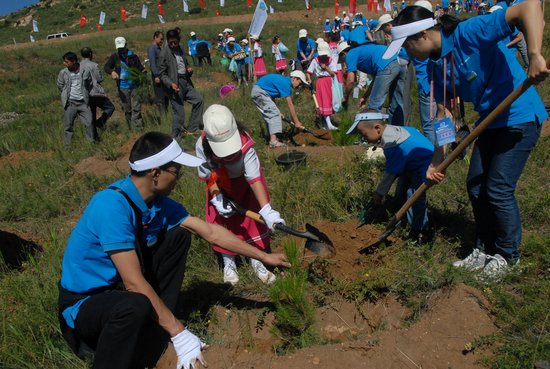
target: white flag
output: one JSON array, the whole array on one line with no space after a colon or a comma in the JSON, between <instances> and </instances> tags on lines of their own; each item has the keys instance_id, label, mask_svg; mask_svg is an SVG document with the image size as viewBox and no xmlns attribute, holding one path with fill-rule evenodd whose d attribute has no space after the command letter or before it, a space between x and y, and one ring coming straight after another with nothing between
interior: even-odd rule
<instances>
[{"instance_id":1,"label":"white flag","mask_svg":"<svg viewBox=\"0 0 550 369\"><path fill-rule=\"evenodd\" d=\"M32 20L33 33L34 32L39 32L38 26L38 22L36 20Z\"/></svg>"},{"instance_id":2,"label":"white flag","mask_svg":"<svg viewBox=\"0 0 550 369\"><path fill-rule=\"evenodd\" d=\"M188 1L187 0L183 0L183 11L188 13L189 11Z\"/></svg>"},{"instance_id":3,"label":"white flag","mask_svg":"<svg viewBox=\"0 0 550 369\"><path fill-rule=\"evenodd\" d=\"M269 6L270 12L272 15L274 12L274 8L271 6Z\"/></svg>"},{"instance_id":4,"label":"white flag","mask_svg":"<svg viewBox=\"0 0 550 369\"><path fill-rule=\"evenodd\" d=\"M305 0L305 4L306 10L309 10L309 1L307 0Z\"/></svg>"},{"instance_id":5,"label":"white flag","mask_svg":"<svg viewBox=\"0 0 550 369\"><path fill-rule=\"evenodd\" d=\"M148 10L148 5L146 4L144 4L142 5L141 18L145 19L147 18Z\"/></svg>"},{"instance_id":6,"label":"white flag","mask_svg":"<svg viewBox=\"0 0 550 369\"><path fill-rule=\"evenodd\" d=\"M253 16L251 24L248 33L257 37L259 37L264 26L266 22L268 15L267 11L268 9L266 4L264 0L259 0Z\"/></svg>"},{"instance_id":7,"label":"white flag","mask_svg":"<svg viewBox=\"0 0 550 369\"><path fill-rule=\"evenodd\" d=\"M99 19L99 23L100 25L104 25L105 21L106 13L102 11L100 13Z\"/></svg>"},{"instance_id":8,"label":"white flag","mask_svg":"<svg viewBox=\"0 0 550 369\"><path fill-rule=\"evenodd\" d=\"M386 12L389 12L391 9L391 4L390 0L384 0L384 7Z\"/></svg>"},{"instance_id":9,"label":"white flag","mask_svg":"<svg viewBox=\"0 0 550 369\"><path fill-rule=\"evenodd\" d=\"M163 16L159 14L158 16L159 20L160 23L163 24L165 23L164 17Z\"/></svg>"},{"instance_id":10,"label":"white flag","mask_svg":"<svg viewBox=\"0 0 550 369\"><path fill-rule=\"evenodd\" d=\"M35 37L34 39L33 35L30 35L30 42L34 43L35 41Z\"/></svg>"},{"instance_id":11,"label":"white flag","mask_svg":"<svg viewBox=\"0 0 550 369\"><path fill-rule=\"evenodd\" d=\"M224 7L225 3L225 0L220 0L220 7Z\"/></svg>"},{"instance_id":12,"label":"white flag","mask_svg":"<svg viewBox=\"0 0 550 369\"><path fill-rule=\"evenodd\" d=\"M282 3L284 1L282 0L278 0L278 3Z\"/></svg>"}]
</instances>

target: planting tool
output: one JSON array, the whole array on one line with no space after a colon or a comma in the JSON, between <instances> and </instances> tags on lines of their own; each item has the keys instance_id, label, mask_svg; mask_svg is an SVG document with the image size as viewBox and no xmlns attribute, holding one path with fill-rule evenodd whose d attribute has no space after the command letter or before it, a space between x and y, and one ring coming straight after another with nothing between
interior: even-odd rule
<instances>
[{"instance_id":1,"label":"planting tool","mask_svg":"<svg viewBox=\"0 0 550 369\"><path fill-rule=\"evenodd\" d=\"M282 120L291 125L298 130L300 130L306 133L312 134L314 137L325 140L329 140L331 139L330 137L326 137L326 135L328 132L321 134L320 135L315 133L304 126L298 127L296 127L295 123L287 118L283 116Z\"/></svg>"},{"instance_id":2,"label":"planting tool","mask_svg":"<svg viewBox=\"0 0 550 369\"><path fill-rule=\"evenodd\" d=\"M331 241L327 236L315 227L309 224L306 224L306 231L299 231L292 228L281 223L277 223L273 226L278 230L291 235L306 239L305 248L322 257L331 257L335 255L335 250ZM265 222L259 213L257 213L244 208L224 195L224 199L240 214L252 219L258 223L265 224Z\"/></svg>"},{"instance_id":3,"label":"planting tool","mask_svg":"<svg viewBox=\"0 0 550 369\"><path fill-rule=\"evenodd\" d=\"M386 209L382 204L379 205L374 203L374 202L371 198L360 212L359 217L360 224L355 228L358 229L364 226L364 225L373 223L377 219L387 214Z\"/></svg>"},{"instance_id":4,"label":"planting tool","mask_svg":"<svg viewBox=\"0 0 550 369\"><path fill-rule=\"evenodd\" d=\"M445 171L474 140L506 109L520 96L534 84L527 78L513 91L490 113L486 116L474 130L461 141L455 149L451 151L444 161L440 163L436 169L439 173ZM397 212L387 225L384 231L375 242L363 247L358 250L361 254L367 253L370 248L374 248L386 242L388 238L399 225L408 210L421 195L429 189L430 185L426 183L423 183ZM546 59L546 66L550 69L550 59Z\"/></svg>"}]
</instances>

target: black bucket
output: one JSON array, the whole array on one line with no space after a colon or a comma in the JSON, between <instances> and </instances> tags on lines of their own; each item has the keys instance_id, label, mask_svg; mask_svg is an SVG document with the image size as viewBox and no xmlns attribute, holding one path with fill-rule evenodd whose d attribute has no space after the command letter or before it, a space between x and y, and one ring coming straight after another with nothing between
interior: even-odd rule
<instances>
[{"instance_id":1,"label":"black bucket","mask_svg":"<svg viewBox=\"0 0 550 369\"><path fill-rule=\"evenodd\" d=\"M293 150L280 155L275 159L277 164L285 171L289 170L291 167L300 166L306 166L306 158L307 156L305 152L297 151Z\"/></svg>"}]
</instances>

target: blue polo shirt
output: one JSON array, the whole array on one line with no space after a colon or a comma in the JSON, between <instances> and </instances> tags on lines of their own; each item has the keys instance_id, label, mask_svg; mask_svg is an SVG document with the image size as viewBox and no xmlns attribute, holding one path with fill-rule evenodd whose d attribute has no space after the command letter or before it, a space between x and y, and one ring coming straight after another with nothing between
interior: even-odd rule
<instances>
[{"instance_id":1,"label":"blue polo shirt","mask_svg":"<svg viewBox=\"0 0 550 369\"><path fill-rule=\"evenodd\" d=\"M134 211L122 194L112 189L106 189L94 195L69 237L62 264L61 286L69 291L80 294L92 293L96 290L115 285L122 280L110 257L110 252L135 249L135 240L137 232ZM161 231L169 230L177 226L189 216L188 211L180 204L166 196L157 196L149 207L144 201L129 176L110 185L121 189L127 194L142 212L143 230L143 244L154 246ZM68 308L62 313L68 325L73 328L80 307L87 297Z\"/></svg>"},{"instance_id":2,"label":"blue polo shirt","mask_svg":"<svg viewBox=\"0 0 550 369\"><path fill-rule=\"evenodd\" d=\"M341 30L340 37L341 35L341 40L348 42L349 42L350 36L350 30L346 28L342 32Z\"/></svg>"},{"instance_id":3,"label":"blue polo shirt","mask_svg":"<svg viewBox=\"0 0 550 369\"><path fill-rule=\"evenodd\" d=\"M410 127L400 127L407 131L410 135L407 139L400 144L389 148L384 148L384 153L386 160L385 172L396 175L400 175L417 172L421 174L422 178L425 178L426 171L432 160L434 149L433 144L422 134L416 128Z\"/></svg>"},{"instance_id":4,"label":"blue polo shirt","mask_svg":"<svg viewBox=\"0 0 550 369\"><path fill-rule=\"evenodd\" d=\"M355 42L358 44L362 44L368 41L368 39L366 35L367 27L363 25L362 26L358 26L351 30L349 38L350 42Z\"/></svg>"},{"instance_id":5,"label":"blue polo shirt","mask_svg":"<svg viewBox=\"0 0 550 369\"><path fill-rule=\"evenodd\" d=\"M307 57L311 52L311 51L315 49L315 44L314 40L308 37L305 41L300 40L299 38L296 44L297 54L297 58L300 62L304 59L301 55L300 52L301 52ZM264 78L266 77L261 77Z\"/></svg>"},{"instance_id":6,"label":"blue polo shirt","mask_svg":"<svg viewBox=\"0 0 550 369\"><path fill-rule=\"evenodd\" d=\"M196 49L196 45L199 41L199 40L195 38L196 39L190 38L188 41L188 47L190 55L193 56L197 54Z\"/></svg>"},{"instance_id":7,"label":"blue polo shirt","mask_svg":"<svg viewBox=\"0 0 550 369\"><path fill-rule=\"evenodd\" d=\"M416 73L418 91L420 91L427 95L430 93L430 81L428 77L427 67L428 63L428 60L419 60L413 57L413 63L415 67L415 75Z\"/></svg>"},{"instance_id":8,"label":"blue polo shirt","mask_svg":"<svg viewBox=\"0 0 550 369\"><path fill-rule=\"evenodd\" d=\"M257 81L256 85L268 93L271 98L290 97L292 92L291 78L283 76L279 74L267 74Z\"/></svg>"},{"instance_id":9,"label":"blue polo shirt","mask_svg":"<svg viewBox=\"0 0 550 369\"><path fill-rule=\"evenodd\" d=\"M345 59L348 72L355 72L360 71L375 76L380 71L384 69L397 58L397 54L388 59L383 59L382 57L387 47L383 45L371 43L354 48L353 48L348 51Z\"/></svg>"},{"instance_id":10,"label":"blue polo shirt","mask_svg":"<svg viewBox=\"0 0 550 369\"><path fill-rule=\"evenodd\" d=\"M505 12L499 11L481 17L475 17L459 23L454 32L450 35L441 32L442 44L441 58L447 58L447 93L450 97L452 93L450 58L452 51L455 60L456 92L463 100L474 104L474 108L479 115L478 123L483 119L519 85L527 78L514 53L509 52L500 41L509 37L514 30L506 23ZM544 105L534 87L531 87L523 94L488 127L497 128L536 121L540 124L548 118ZM431 81L431 73L434 72L434 93L437 101L443 101L443 59L428 61L428 75Z\"/></svg>"}]
</instances>

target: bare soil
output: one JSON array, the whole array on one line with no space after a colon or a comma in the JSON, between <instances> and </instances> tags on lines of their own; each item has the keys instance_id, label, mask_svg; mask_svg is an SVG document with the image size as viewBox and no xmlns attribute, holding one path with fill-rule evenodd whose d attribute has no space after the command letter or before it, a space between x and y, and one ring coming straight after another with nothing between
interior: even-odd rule
<instances>
[{"instance_id":1,"label":"bare soil","mask_svg":"<svg viewBox=\"0 0 550 369\"><path fill-rule=\"evenodd\" d=\"M10 166L18 166L28 161L44 159L48 159L52 157L53 153L51 152L44 152L22 151L18 151L16 152L12 152L5 156L0 157L0 168L4 168Z\"/></svg>"},{"instance_id":2,"label":"bare soil","mask_svg":"<svg viewBox=\"0 0 550 369\"><path fill-rule=\"evenodd\" d=\"M261 311L257 309L238 309L218 305L214 307L214 317L209 328L212 338L211 344L204 355L211 369L245 368L253 369L354 368L392 369L417 368L441 368L482 369L477 362L486 352L465 352L467 345L479 337L493 333L497 329L492 321L490 305L479 290L460 284L432 295L428 309L415 324L409 325L404 320L411 316L411 311L400 303L396 296L389 295L375 303L366 302L358 306L337 296L330 297L330 303L316 310L318 332L323 339L334 343L305 348L284 356L277 356L272 349L279 342L269 332L275 316L271 311L259 318ZM361 278L367 267L383 262L378 255L359 255L356 250L378 236L378 232L368 226L355 230L356 222L337 223L322 221L314 225L328 235L336 249L336 255L328 263L331 273L347 279ZM177 359L171 345L157 365L157 369L175 368ZM306 263L314 256L305 250L304 257ZM258 296L258 303L268 303Z\"/></svg>"}]
</instances>

